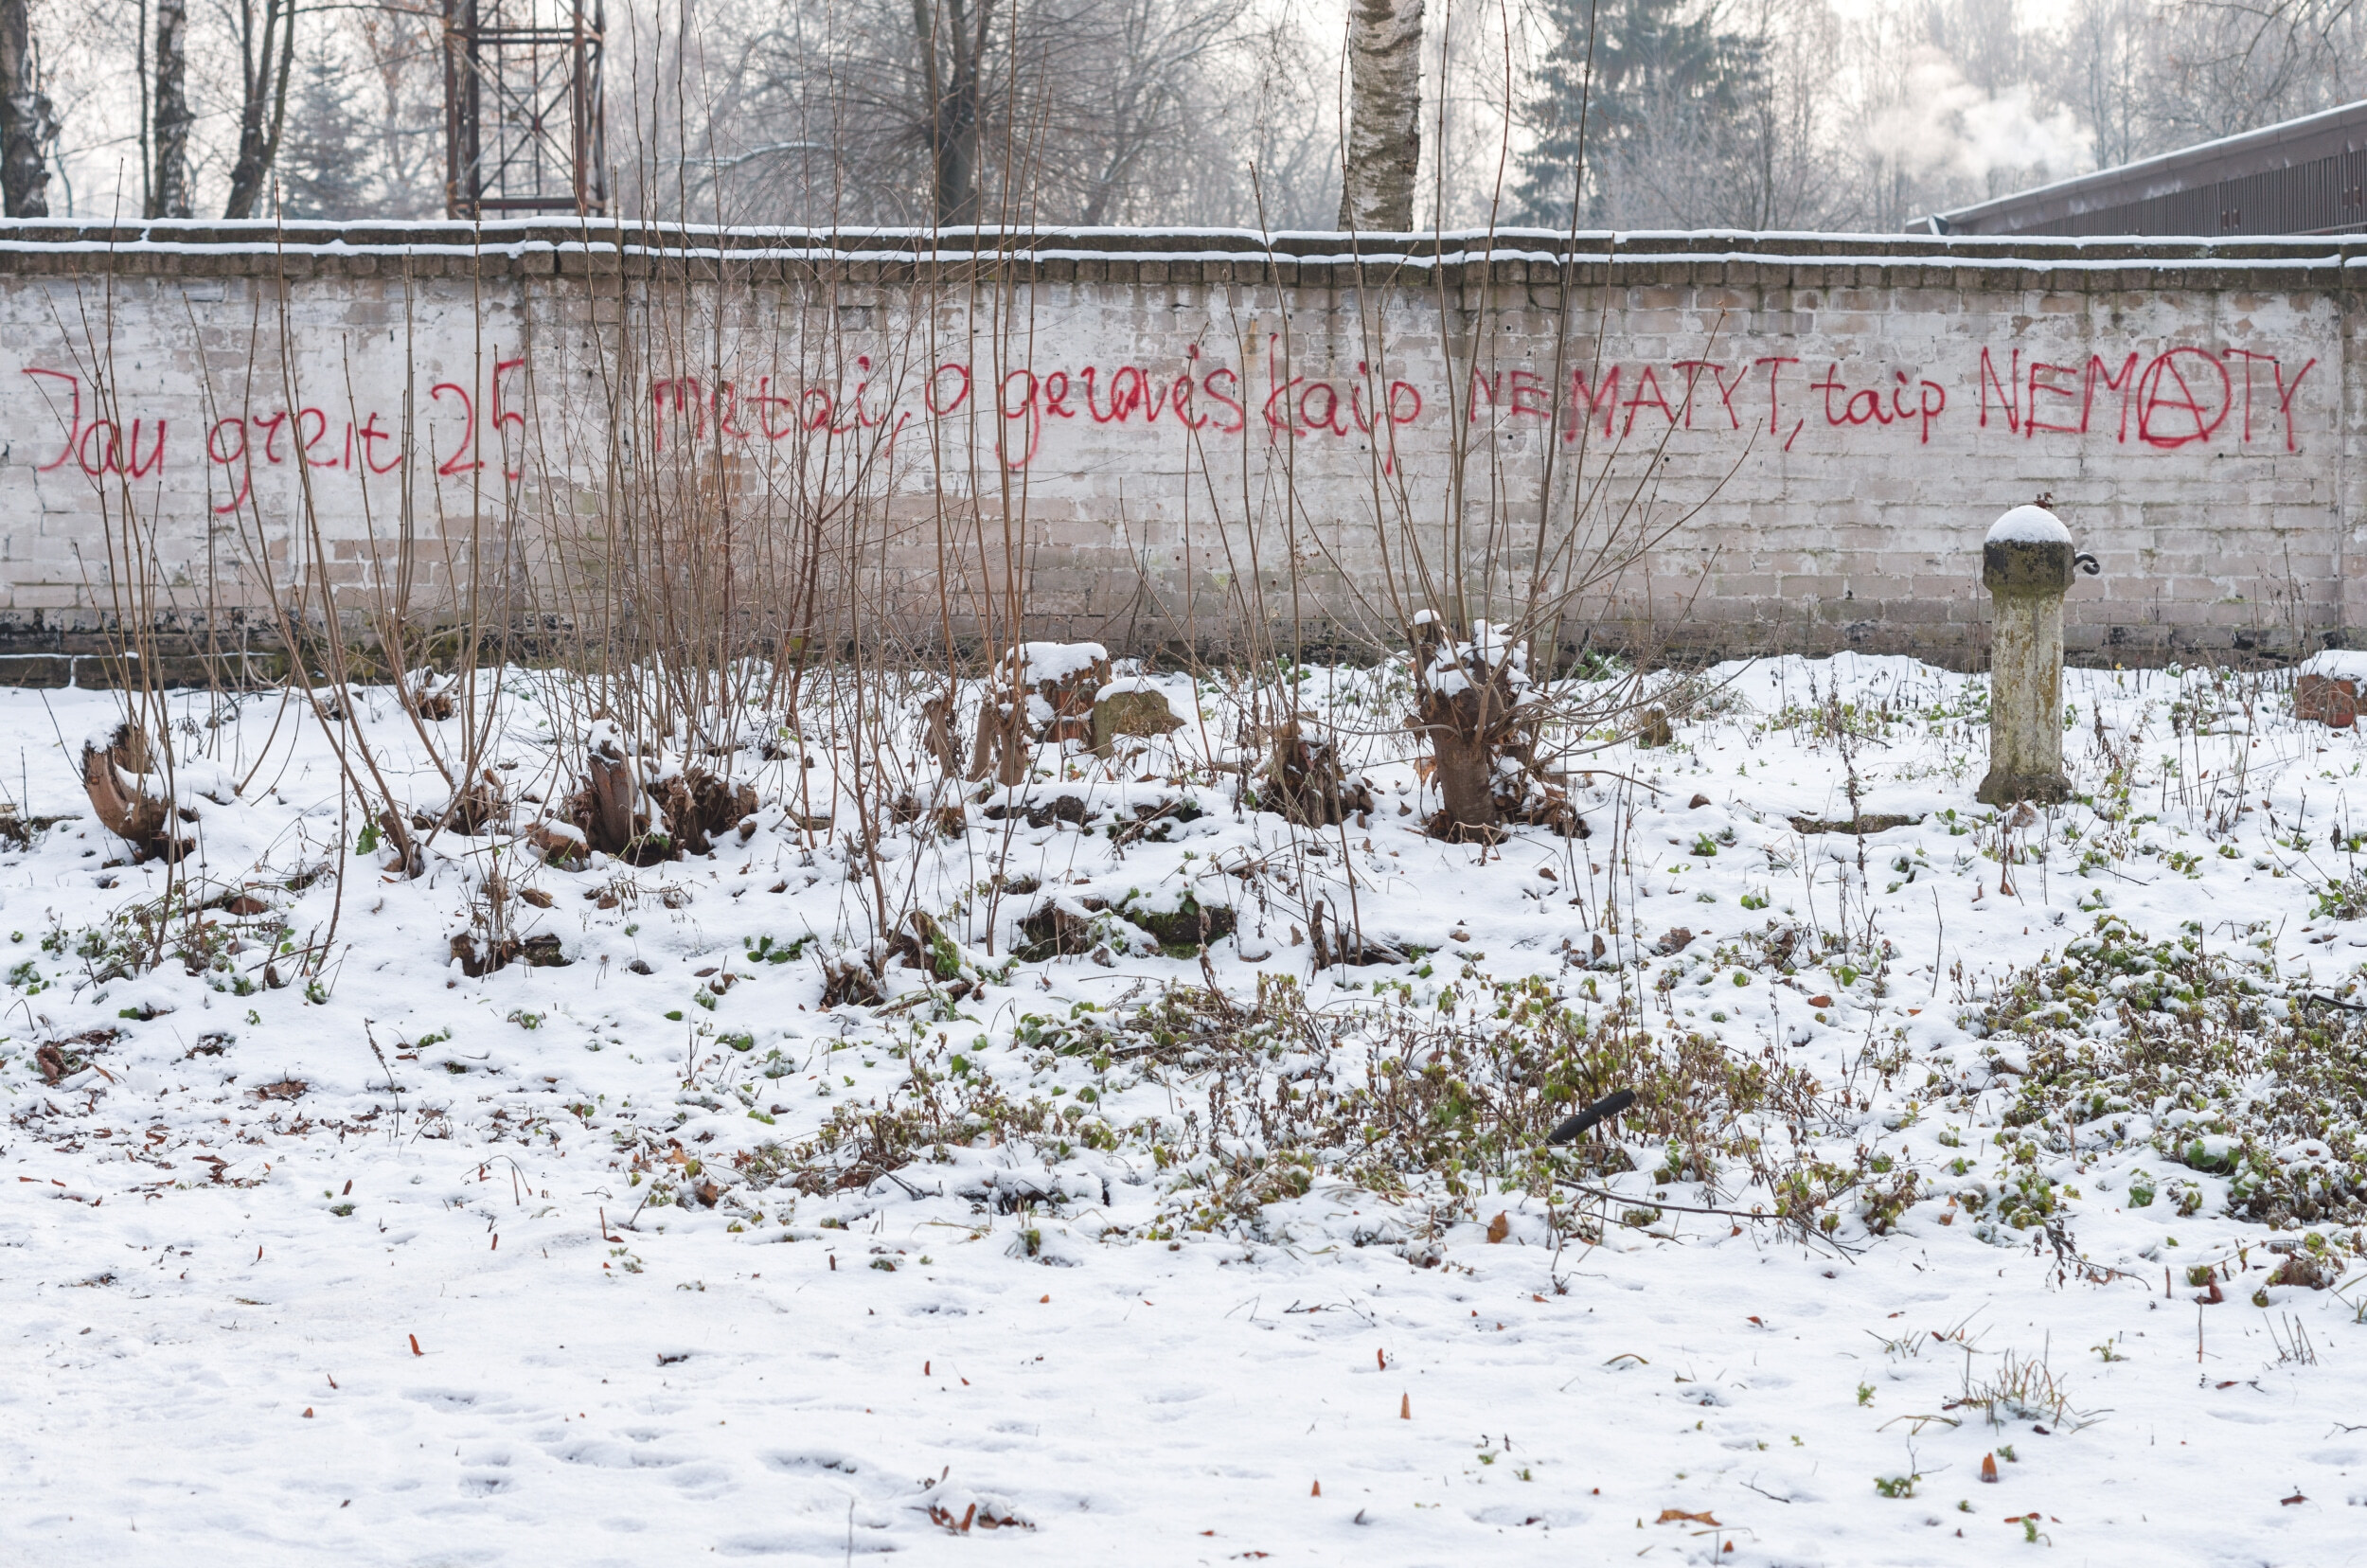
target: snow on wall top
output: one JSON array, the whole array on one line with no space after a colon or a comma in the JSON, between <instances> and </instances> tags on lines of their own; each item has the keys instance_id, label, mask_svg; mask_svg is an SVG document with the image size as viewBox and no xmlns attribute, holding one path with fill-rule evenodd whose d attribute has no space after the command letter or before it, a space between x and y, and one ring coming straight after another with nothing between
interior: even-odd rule
<instances>
[{"instance_id":1,"label":"snow on wall top","mask_svg":"<svg viewBox=\"0 0 2367 1568\"><path fill-rule=\"evenodd\" d=\"M673 263L715 259L808 264L868 262L897 266L1063 263L1265 265L1364 270L1370 282L1387 286L1399 272L1468 265L1664 266L1684 264L1972 268L1986 271L2285 270L2367 265L2367 239L2299 236L2233 240L1752 232L1735 230L1585 232L1511 229L1364 235L1214 228L804 228L640 223L608 220L526 220L476 224L435 220L327 223L178 220L100 223L73 220L0 221L0 263L29 264L42 256L244 257L260 266L280 259L400 256L494 265L525 258L608 257Z\"/></svg>"},{"instance_id":2,"label":"snow on wall top","mask_svg":"<svg viewBox=\"0 0 2367 1568\"><path fill-rule=\"evenodd\" d=\"M1984 543L2070 543L2071 536L2068 529L2053 512L2035 505L2023 505L2011 509L2000 517L1987 531Z\"/></svg>"}]
</instances>

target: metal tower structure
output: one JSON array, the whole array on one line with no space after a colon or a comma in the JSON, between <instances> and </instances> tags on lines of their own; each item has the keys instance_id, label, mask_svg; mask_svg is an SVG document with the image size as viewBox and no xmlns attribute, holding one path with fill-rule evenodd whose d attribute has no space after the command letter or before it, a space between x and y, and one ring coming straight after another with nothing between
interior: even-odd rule
<instances>
[{"instance_id":1,"label":"metal tower structure","mask_svg":"<svg viewBox=\"0 0 2367 1568\"><path fill-rule=\"evenodd\" d=\"M604 0L444 0L448 214L460 220L543 213L597 215L607 211L603 70Z\"/></svg>"}]
</instances>

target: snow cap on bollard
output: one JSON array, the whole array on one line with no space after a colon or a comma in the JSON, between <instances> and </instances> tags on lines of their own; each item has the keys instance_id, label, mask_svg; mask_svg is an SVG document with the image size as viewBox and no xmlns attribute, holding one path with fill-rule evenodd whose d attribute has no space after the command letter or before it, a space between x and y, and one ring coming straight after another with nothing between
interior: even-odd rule
<instances>
[{"instance_id":1,"label":"snow cap on bollard","mask_svg":"<svg viewBox=\"0 0 2367 1568\"><path fill-rule=\"evenodd\" d=\"M2068 544L2071 541L2069 529L2054 512L2039 504L2027 504L2010 508L1994 522L1987 532L1984 543L2053 542Z\"/></svg>"},{"instance_id":2,"label":"snow cap on bollard","mask_svg":"<svg viewBox=\"0 0 2367 1568\"><path fill-rule=\"evenodd\" d=\"M1984 586L1994 594L2062 594L2071 584L2073 555L2070 531L2054 512L2038 505L2022 505L2004 513L1990 527L1984 541Z\"/></svg>"}]
</instances>

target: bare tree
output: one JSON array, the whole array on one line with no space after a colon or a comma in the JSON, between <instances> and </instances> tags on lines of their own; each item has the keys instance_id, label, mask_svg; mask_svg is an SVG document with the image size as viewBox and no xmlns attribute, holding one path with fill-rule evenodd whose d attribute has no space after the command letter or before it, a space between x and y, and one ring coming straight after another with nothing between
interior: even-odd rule
<instances>
[{"instance_id":1,"label":"bare tree","mask_svg":"<svg viewBox=\"0 0 2367 1568\"><path fill-rule=\"evenodd\" d=\"M1404 232L1413 228L1415 181L1420 151L1420 88L1424 0L1350 0L1346 45L1349 100L1339 226L1348 231Z\"/></svg>"},{"instance_id":2,"label":"bare tree","mask_svg":"<svg viewBox=\"0 0 2367 1568\"><path fill-rule=\"evenodd\" d=\"M1267 19L1241 42L1231 97L1238 101L1237 112L1215 116L1221 124L1248 127L1245 174L1251 187L1246 204L1228 187L1210 192L1224 204L1180 215L1196 221L1240 222L1253 215L1271 229L1315 229L1332 221L1338 205L1338 134L1326 111L1337 111L1331 98L1319 87L1326 68L1313 42L1291 18Z\"/></svg>"},{"instance_id":3,"label":"bare tree","mask_svg":"<svg viewBox=\"0 0 2367 1568\"><path fill-rule=\"evenodd\" d=\"M5 212L9 217L47 217L47 146L57 135L57 119L47 97L40 91L37 65L27 0L0 0L0 195L5 197Z\"/></svg>"},{"instance_id":4,"label":"bare tree","mask_svg":"<svg viewBox=\"0 0 2367 1568\"><path fill-rule=\"evenodd\" d=\"M1251 222L1258 207L1250 172L1273 149L1294 181L1322 187L1321 121L1294 23L1252 27L1249 0L791 0L783 6L704 11L694 36L636 22L635 113L662 119L634 132L641 144L689 147L678 169L669 153L647 160L634 205L709 221L957 223Z\"/></svg>"},{"instance_id":5,"label":"bare tree","mask_svg":"<svg viewBox=\"0 0 2367 1568\"><path fill-rule=\"evenodd\" d=\"M1831 135L1825 77L1839 43L1840 27L1824 0L1758 0L1750 38L1757 67L1740 88L1741 102L1733 135L1735 162L1733 207L1721 221L1751 229L1810 229L1849 225L1855 215L1844 187L1843 168Z\"/></svg>"},{"instance_id":6,"label":"bare tree","mask_svg":"<svg viewBox=\"0 0 2367 1568\"><path fill-rule=\"evenodd\" d=\"M975 7L966 14L965 0L912 0L913 29L919 61L925 116L919 128L926 136L934 174L934 218L940 226L974 223L980 219L979 144L983 69L993 9L991 0L970 0Z\"/></svg>"},{"instance_id":7,"label":"bare tree","mask_svg":"<svg viewBox=\"0 0 2367 1568\"><path fill-rule=\"evenodd\" d=\"M2070 58L2077 74L2068 92L2090 130L2094 162L2102 169L2135 160L2145 147L2152 62L2147 45L2156 19L2146 0L2081 0L2069 21Z\"/></svg>"},{"instance_id":8,"label":"bare tree","mask_svg":"<svg viewBox=\"0 0 2367 1568\"><path fill-rule=\"evenodd\" d=\"M383 216L409 218L432 216L442 212L440 62L442 44L440 24L419 10L381 7L360 11L353 24L378 93L380 201Z\"/></svg>"},{"instance_id":9,"label":"bare tree","mask_svg":"<svg viewBox=\"0 0 2367 1568\"><path fill-rule=\"evenodd\" d=\"M294 0L239 0L238 31L241 70L241 92L239 140L224 217L239 220L254 216L280 147L294 51ZM182 0L160 0L160 4L181 5Z\"/></svg>"},{"instance_id":10,"label":"bare tree","mask_svg":"<svg viewBox=\"0 0 2367 1568\"><path fill-rule=\"evenodd\" d=\"M1121 211L1142 168L1152 155L1161 131L1171 122L1197 79L1196 66L1227 40L1241 8L1238 4L1173 5L1162 0L1117 0L1107 9L1113 33L1108 57L1112 69L1097 73L1096 116L1102 129L1093 164L1084 171L1087 196L1079 220L1093 226L1110 222Z\"/></svg>"}]
</instances>

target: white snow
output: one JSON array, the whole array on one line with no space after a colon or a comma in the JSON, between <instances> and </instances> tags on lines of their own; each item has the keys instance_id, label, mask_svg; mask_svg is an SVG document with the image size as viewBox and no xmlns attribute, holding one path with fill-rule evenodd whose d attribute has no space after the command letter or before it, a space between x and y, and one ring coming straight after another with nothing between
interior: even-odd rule
<instances>
[{"instance_id":1,"label":"white snow","mask_svg":"<svg viewBox=\"0 0 2367 1568\"><path fill-rule=\"evenodd\" d=\"M687 261L822 263L853 261L892 267L969 262L983 250L1037 263L1113 260L1123 264L1190 264L1272 258L1290 264L1379 268L1415 277L1476 259L1573 267L1793 266L1805 256L1814 264L1982 272L2004 282L2010 274L2122 272L2137 260L2152 273L2215 272L2234 263L2250 272L2367 268L2367 256L2344 255L2335 236L2244 236L2234 241L2136 236L2068 237L1755 232L1727 229L1569 232L1511 228L1409 236L1178 228L1145 234L1079 227L900 229L850 226L836 229L686 224L647 229L632 222L567 219L461 224L435 221L373 223L355 243L355 231L326 223L132 221L98 230L80 221L22 223L0 241L0 254L84 256L97 267L121 257L146 255L271 258L410 258L461 263L544 257L561 264L593 253ZM1172 241L1164 248L1141 248L1146 238Z\"/></svg>"},{"instance_id":2,"label":"white snow","mask_svg":"<svg viewBox=\"0 0 2367 1568\"><path fill-rule=\"evenodd\" d=\"M2066 671L2067 762L2091 798L2011 825L1976 804L1984 682L1894 658L1721 666L1669 748L1594 739L1566 764L1592 836L1441 844L1402 718L1407 670L1313 670L1295 691L1378 792L1370 817L1308 834L1245 807L1201 746L1240 734L1246 689L1163 676L1171 706L1210 714L1123 767L1047 748L1035 781L956 804L968 831L881 827L893 882L936 916L982 988L961 998L891 960L885 1007L822 1006L826 966L870 949L873 880L846 838L802 828L877 765L833 738L819 700L785 760L732 759L767 803L757 829L703 860L560 871L503 839L438 836L416 880L356 849L330 737L275 697L176 697L178 765L254 778L231 805L191 794L206 884L247 888L270 913L208 912L222 968L133 959L140 921L175 885L89 821L65 737L111 724L109 693L0 691L20 817L79 813L0 851L0 1455L12 1555L46 1563L632 1563L1008 1553L1030 1563L1180 1562L1882 1564L2068 1561L2340 1563L2367 1521L2367 1336L2350 1225L2270 1226L2233 1214L2238 1101L2194 1089L2069 1119L2008 1117L2054 1057L1983 1009L2027 978L2034 1007L2088 1007L2054 967L2111 921L2241 964L2279 994L2358 997L2367 922L2342 914L2367 739L2293 721L2274 680L2214 671ZM1327 1019L1402 1002L1413 1024L1484 1032L1497 982L1583 1010L1600 1041L1644 1025L1738 1071L1805 1070L1826 1096L1803 1131L1818 1159L1920 1175L1887 1235L1845 1194L1816 1242L1746 1216L1778 1200L1736 1161L1706 1184L1623 1127L1615 1203L1544 1194L1486 1161L1383 1194L1295 1138L1277 1100L1173 1164L1151 1148L1210 1112L1204 1069L1090 1030L1206 982L1198 953L1009 963L1018 919L1049 897L1082 914L1182 906L1238 913L1205 966L1239 1009L1208 1049L1275 1055L1300 1090L1391 1086L1446 1063L1257 1036L1255 1007L1287 979ZM565 696L519 670L505 675L504 786L557 803L576 782ZM551 903L510 907L520 934L558 935L571 965L463 978L448 949L491 869ZM357 691L349 722L417 800L448 791L399 704ZM1429 950L1411 964L1317 970L1305 934L1315 899L1371 935ZM1957 1403L2011 1355L2044 1363L2084 1417ZM2312 1227L2343 1263L2339 1290L2265 1283ZM1791 815L1845 820L1863 811L1929 815L1875 841L1795 831ZM837 1126L846 1185L775 1179ZM2269 1166L2352 1159L2340 1136L2280 1135ZM898 1164L853 1163L900 1115L919 1130ZM1093 816L1030 828L1023 808L1067 794ZM1316 1172L1255 1201L1227 1172ZM2036 1183L2058 1230L2002 1217ZM2198 1306L2188 1268L2224 1269L2223 1301ZM2099 1005L2078 1038L2109 1043L2119 1014ZM1756 956L1783 928L1802 933L1787 965ZM2149 1141L2198 1144L2191 1169ZM71 1052L48 1084L36 1049Z\"/></svg>"},{"instance_id":3,"label":"white snow","mask_svg":"<svg viewBox=\"0 0 2367 1568\"><path fill-rule=\"evenodd\" d=\"M2323 650L2310 656L2299 668L2298 673L2317 675L2332 679L2340 679L2367 685L2367 650Z\"/></svg>"},{"instance_id":4,"label":"white snow","mask_svg":"<svg viewBox=\"0 0 2367 1568\"><path fill-rule=\"evenodd\" d=\"M1020 662L1023 672L1023 683L1031 686L1065 680L1077 674L1089 671L1108 658L1106 650L1101 644L1091 642L1065 643L1038 641L1022 644Z\"/></svg>"},{"instance_id":5,"label":"white snow","mask_svg":"<svg viewBox=\"0 0 2367 1568\"><path fill-rule=\"evenodd\" d=\"M2035 505L2022 505L2010 509L1992 524L1985 536L1985 543L2070 543L2070 531L2052 511Z\"/></svg>"}]
</instances>

